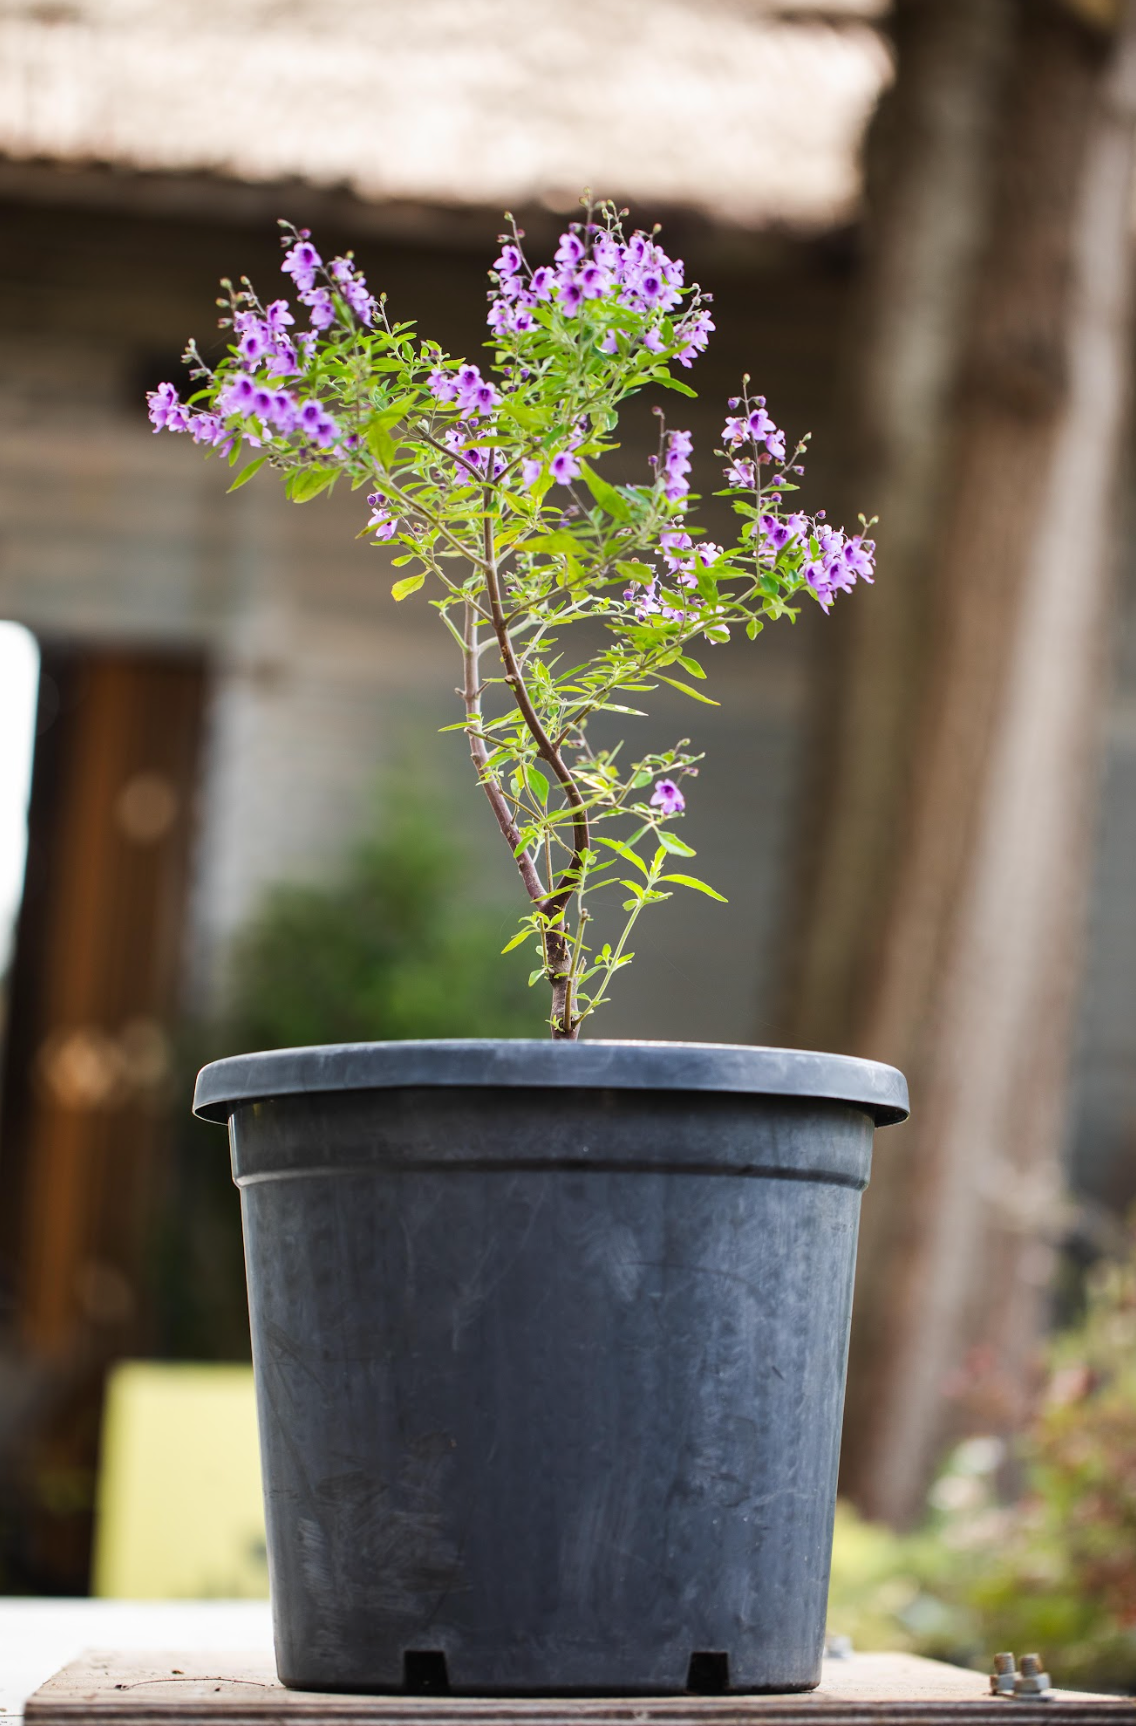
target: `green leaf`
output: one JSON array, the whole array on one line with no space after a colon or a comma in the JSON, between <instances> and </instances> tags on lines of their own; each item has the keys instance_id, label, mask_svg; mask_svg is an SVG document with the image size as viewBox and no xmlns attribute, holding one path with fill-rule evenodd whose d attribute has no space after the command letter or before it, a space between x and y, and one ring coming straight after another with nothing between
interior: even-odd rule
<instances>
[{"instance_id":1,"label":"green leaf","mask_svg":"<svg viewBox=\"0 0 1136 1726\"><path fill-rule=\"evenodd\" d=\"M502 956L513 950L527 940L533 932L531 929L526 927L510 940L505 947L501 949Z\"/></svg>"},{"instance_id":2,"label":"green leaf","mask_svg":"<svg viewBox=\"0 0 1136 1726\"><path fill-rule=\"evenodd\" d=\"M565 530L556 530L546 534L542 534L517 543L513 548L514 554L545 552L570 554L576 551L577 543L573 535Z\"/></svg>"},{"instance_id":3,"label":"green leaf","mask_svg":"<svg viewBox=\"0 0 1136 1726\"><path fill-rule=\"evenodd\" d=\"M374 417L374 421L385 426L393 425L405 417L407 411L418 403L420 398L417 392L410 392L402 395L390 403Z\"/></svg>"},{"instance_id":4,"label":"green leaf","mask_svg":"<svg viewBox=\"0 0 1136 1726\"><path fill-rule=\"evenodd\" d=\"M676 392L691 398L696 398L697 392L689 386L665 372L655 372L652 377L652 381Z\"/></svg>"},{"instance_id":5,"label":"green leaf","mask_svg":"<svg viewBox=\"0 0 1136 1726\"><path fill-rule=\"evenodd\" d=\"M503 396L498 405L500 412L513 419L519 424L529 429L540 428L542 424L542 416L532 409L524 407L512 400L507 396Z\"/></svg>"},{"instance_id":6,"label":"green leaf","mask_svg":"<svg viewBox=\"0 0 1136 1726\"><path fill-rule=\"evenodd\" d=\"M673 854L690 857L697 854L694 849L671 833L662 829L658 834L659 844L666 851Z\"/></svg>"},{"instance_id":7,"label":"green leaf","mask_svg":"<svg viewBox=\"0 0 1136 1726\"><path fill-rule=\"evenodd\" d=\"M697 701L710 705L719 705L721 704L679 680L668 677L660 673L656 673L660 681L686 694Z\"/></svg>"},{"instance_id":8,"label":"green leaf","mask_svg":"<svg viewBox=\"0 0 1136 1726\"><path fill-rule=\"evenodd\" d=\"M612 839L599 835L594 835L596 842L609 847L637 867L642 872L644 876L649 878L649 870L646 864L626 845L620 841Z\"/></svg>"},{"instance_id":9,"label":"green leaf","mask_svg":"<svg viewBox=\"0 0 1136 1726\"><path fill-rule=\"evenodd\" d=\"M387 428L379 421L374 421L367 427L366 440L369 451L381 468L388 471L393 466L396 452L396 445Z\"/></svg>"},{"instance_id":10,"label":"green leaf","mask_svg":"<svg viewBox=\"0 0 1136 1726\"><path fill-rule=\"evenodd\" d=\"M256 458L244 467L228 489L230 493L238 489L249 481L263 466L268 459L267 455Z\"/></svg>"},{"instance_id":11,"label":"green leaf","mask_svg":"<svg viewBox=\"0 0 1136 1726\"><path fill-rule=\"evenodd\" d=\"M678 655L677 662L692 675L700 679L705 679L706 673L699 663L688 656Z\"/></svg>"},{"instance_id":12,"label":"green leaf","mask_svg":"<svg viewBox=\"0 0 1136 1726\"><path fill-rule=\"evenodd\" d=\"M392 596L396 601L400 601L423 586L425 579L425 574L420 572L397 581L392 587Z\"/></svg>"},{"instance_id":13,"label":"green leaf","mask_svg":"<svg viewBox=\"0 0 1136 1726\"><path fill-rule=\"evenodd\" d=\"M302 503L309 501L331 486L338 474L338 470L334 468L311 467L293 473L288 483L287 494L293 502Z\"/></svg>"},{"instance_id":14,"label":"green leaf","mask_svg":"<svg viewBox=\"0 0 1136 1726\"><path fill-rule=\"evenodd\" d=\"M623 495L594 471L586 462L581 462L581 471L587 486L597 504L615 519L624 523L631 523L634 518Z\"/></svg>"},{"instance_id":15,"label":"green leaf","mask_svg":"<svg viewBox=\"0 0 1136 1726\"><path fill-rule=\"evenodd\" d=\"M725 897L705 883L698 879L688 875L675 873L661 876L661 880L680 884L702 892L723 903L728 903Z\"/></svg>"},{"instance_id":16,"label":"green leaf","mask_svg":"<svg viewBox=\"0 0 1136 1726\"><path fill-rule=\"evenodd\" d=\"M549 782L545 774L534 766L525 767L525 777L529 790L535 795L542 806L547 806L549 791Z\"/></svg>"}]
</instances>

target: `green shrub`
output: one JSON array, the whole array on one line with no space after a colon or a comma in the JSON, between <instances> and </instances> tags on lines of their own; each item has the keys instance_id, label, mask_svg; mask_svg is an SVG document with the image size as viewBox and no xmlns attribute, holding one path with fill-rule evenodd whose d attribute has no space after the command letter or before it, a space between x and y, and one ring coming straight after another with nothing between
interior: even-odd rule
<instances>
[{"instance_id":1,"label":"green shrub","mask_svg":"<svg viewBox=\"0 0 1136 1726\"><path fill-rule=\"evenodd\" d=\"M543 1036L543 1004L526 991L520 960L502 968L497 953L513 933L514 914L477 903L466 887L469 871L465 857L433 830L424 808L410 792L398 790L391 795L383 828L356 847L338 879L326 886L283 884L270 892L256 917L234 944L228 1004L215 1036L229 1052L330 1042L484 1035Z\"/></svg>"},{"instance_id":2,"label":"green shrub","mask_svg":"<svg viewBox=\"0 0 1136 1726\"><path fill-rule=\"evenodd\" d=\"M985 1667L995 1649L1039 1650L1058 1685L1136 1691L1136 1238L1126 1261L1101 1265L1090 1278L1082 1321L1056 1338L1048 1351L1045 1386L1033 1419L1010 1454L998 1438L973 1438L957 1448L932 1491L928 1520L917 1533L905 1537L863 1522L846 1506L838 1514L829 1625L861 1646L902 1648ZM1013 1502L1001 1502L997 1484L1007 1459L1022 1473L1025 1488Z\"/></svg>"}]
</instances>

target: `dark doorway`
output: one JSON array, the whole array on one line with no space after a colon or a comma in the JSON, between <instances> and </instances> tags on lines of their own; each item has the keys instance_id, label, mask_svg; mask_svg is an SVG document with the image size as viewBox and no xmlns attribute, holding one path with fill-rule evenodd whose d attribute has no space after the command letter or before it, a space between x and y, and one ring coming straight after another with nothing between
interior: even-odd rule
<instances>
[{"instance_id":1,"label":"dark doorway","mask_svg":"<svg viewBox=\"0 0 1136 1726\"><path fill-rule=\"evenodd\" d=\"M0 1416L0 1473L17 1483L18 1497L3 1507L6 1586L80 1592L86 1587L102 1381L109 1361L148 1346L147 1232L161 1175L173 1024L177 1013L188 873L206 682L201 656L43 645L24 897L16 932L0 1114L0 1287L9 1412Z\"/></svg>"}]
</instances>

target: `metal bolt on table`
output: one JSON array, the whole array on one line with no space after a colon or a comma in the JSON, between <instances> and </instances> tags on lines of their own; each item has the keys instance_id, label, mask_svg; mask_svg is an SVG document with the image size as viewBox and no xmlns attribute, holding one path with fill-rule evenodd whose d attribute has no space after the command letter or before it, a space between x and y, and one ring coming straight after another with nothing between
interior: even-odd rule
<instances>
[{"instance_id":1,"label":"metal bolt on table","mask_svg":"<svg viewBox=\"0 0 1136 1726\"><path fill-rule=\"evenodd\" d=\"M1034 1652L1022 1656L1020 1671L1015 1681L1013 1693L1015 1697L1048 1700L1052 1694L1050 1675L1042 1669L1040 1656Z\"/></svg>"},{"instance_id":2,"label":"metal bolt on table","mask_svg":"<svg viewBox=\"0 0 1136 1726\"><path fill-rule=\"evenodd\" d=\"M1014 1653L1006 1651L995 1654L990 1680L991 1693L996 1696L1014 1697L1017 1677L1017 1671Z\"/></svg>"}]
</instances>

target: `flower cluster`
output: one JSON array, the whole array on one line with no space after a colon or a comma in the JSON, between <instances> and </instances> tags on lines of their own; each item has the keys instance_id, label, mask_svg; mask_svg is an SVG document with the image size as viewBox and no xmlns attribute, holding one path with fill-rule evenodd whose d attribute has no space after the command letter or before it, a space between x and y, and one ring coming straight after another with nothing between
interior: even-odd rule
<instances>
[{"instance_id":1,"label":"flower cluster","mask_svg":"<svg viewBox=\"0 0 1136 1726\"><path fill-rule=\"evenodd\" d=\"M786 548L799 547L801 554L800 572L825 611L830 609L837 592L849 592L859 580L874 583L875 543L860 534L848 536L840 529L829 526L824 520L823 510L813 519L797 511L783 518L764 513L755 524L754 535L761 540L759 556L771 566Z\"/></svg>"},{"instance_id":2,"label":"flower cluster","mask_svg":"<svg viewBox=\"0 0 1136 1726\"><path fill-rule=\"evenodd\" d=\"M669 351L658 323L681 303L685 275L683 261L670 258L652 236L638 230L624 242L609 227L592 222L572 224L560 237L552 266L530 267L519 244L520 234L502 237L502 250L494 265L488 324L496 335L524 335L536 326L538 306L553 303L568 317L575 317L587 302L604 301L652 319L637 337L641 346L656 354ZM687 368L705 347L715 326L705 303L700 303L675 326L676 358ZM612 326L599 338L600 351L613 355L619 353L619 336L633 343L633 331Z\"/></svg>"},{"instance_id":3,"label":"flower cluster","mask_svg":"<svg viewBox=\"0 0 1136 1726\"><path fill-rule=\"evenodd\" d=\"M235 478L239 486L267 465L283 476L289 498L301 504L343 481L366 496L371 543L397 550L392 597L399 602L431 581L434 605L464 654L463 718L479 780L520 871L531 906L511 947L531 939L552 998L549 1022L555 1036L574 1036L582 1019L604 1002L642 908L668 898L676 885L721 897L672 861L694 851L664 826L686 810L682 786L700 758L683 739L672 749L616 760L622 745L593 749L586 733L592 715L638 714L642 693L664 684L699 698L689 679L707 675L691 648L757 632L810 597L828 611L836 594L873 578L874 545L787 507L805 442L792 451L761 397L732 397L722 435L727 497L743 524L725 547L699 536L692 505L693 435L660 419L660 436L647 483L614 483L601 472L623 402L649 386L689 390L668 367L691 364L714 330L706 299L651 232L626 235L614 206L601 205L561 234L553 260L532 268L517 233L504 239L491 273L489 365L450 357L373 298L349 253L325 263L307 230L287 229L282 269L294 295L262 303L248 282L224 285L229 352L213 369L189 346L197 394L185 403L168 383L149 395L151 423L223 451L234 465L244 448L257 453ZM619 938L592 946L584 895L615 889L627 918ZM557 645L566 629L599 622L603 644L578 658ZM605 823L623 823L627 842L605 838ZM494 652L501 676L482 657Z\"/></svg>"},{"instance_id":4,"label":"flower cluster","mask_svg":"<svg viewBox=\"0 0 1136 1726\"><path fill-rule=\"evenodd\" d=\"M823 510L813 518L799 511L782 516L776 512L790 474L803 471L787 455L785 434L769 416L764 396L750 400L734 397L728 403L733 412L726 419L721 436L730 460L724 472L729 489L753 491L766 506L753 522L750 532L757 545L758 560L772 570L788 552L797 575L805 581L824 610L830 610L837 592L849 592L858 580L873 583L875 544L862 534L850 536L826 523ZM762 468L776 463L776 469L763 490L760 478Z\"/></svg>"},{"instance_id":5,"label":"flower cluster","mask_svg":"<svg viewBox=\"0 0 1136 1726\"><path fill-rule=\"evenodd\" d=\"M376 490L368 494L366 501L372 512L368 524L368 529L378 541L386 541L392 539L399 530L399 523L390 499L380 491Z\"/></svg>"},{"instance_id":6,"label":"flower cluster","mask_svg":"<svg viewBox=\"0 0 1136 1726\"><path fill-rule=\"evenodd\" d=\"M190 357L198 362L198 375L208 375L214 385L212 411L196 412L182 402L173 384L164 383L148 394L149 416L155 430L188 431L194 440L230 454L240 439L254 449L271 440L297 437L304 446L326 451L342 444L340 423L317 398L283 387L283 381L301 378L311 365L318 336L335 323L355 319L369 328L377 306L350 254L332 259L326 269L306 230L300 230L292 242L285 238L286 252L280 270L293 278L300 302L309 309L311 329L290 336L296 322L287 300L280 298L262 307L250 290L232 296L231 326L236 339L232 351L237 366L211 375L191 347ZM326 286L316 285L322 271Z\"/></svg>"},{"instance_id":7,"label":"flower cluster","mask_svg":"<svg viewBox=\"0 0 1136 1726\"><path fill-rule=\"evenodd\" d=\"M336 444L341 434L337 423L317 399L301 399L289 390L276 388L244 372L230 374L218 392L216 400L220 413L194 413L182 402L172 384L164 383L148 394L149 416L155 430L188 431L196 442L209 444L227 453L235 443L238 434L231 421L240 419L239 433L253 449L274 435L285 438L294 434L323 450Z\"/></svg>"},{"instance_id":8,"label":"flower cluster","mask_svg":"<svg viewBox=\"0 0 1136 1726\"><path fill-rule=\"evenodd\" d=\"M766 409L764 397L758 397L749 411L743 416L733 415L727 418L722 435L728 449L735 450L748 441L755 447L757 463L766 463L773 459L783 464L786 460L785 433L775 425ZM739 398L731 398L731 406L741 405Z\"/></svg>"},{"instance_id":9,"label":"flower cluster","mask_svg":"<svg viewBox=\"0 0 1136 1726\"><path fill-rule=\"evenodd\" d=\"M632 606L637 620L643 623L654 615L668 623L689 624L708 623L707 638L712 641L728 640L729 629L716 621L722 610L721 606L711 606L708 618L706 606L672 604L666 594L666 584L695 591L699 585L699 571L711 570L723 553L722 546L710 541L694 542L687 531L674 528L662 531L659 537L660 554L665 567L665 574L655 574L649 582L632 582L623 592L624 600Z\"/></svg>"},{"instance_id":10,"label":"flower cluster","mask_svg":"<svg viewBox=\"0 0 1136 1726\"><path fill-rule=\"evenodd\" d=\"M500 393L494 385L481 377L480 367L465 363L454 373L435 366L426 383L432 396L440 403L456 406L462 415L475 417L493 412L500 400Z\"/></svg>"},{"instance_id":11,"label":"flower cluster","mask_svg":"<svg viewBox=\"0 0 1136 1726\"><path fill-rule=\"evenodd\" d=\"M280 298L268 305L261 316L251 309L236 312L232 320L234 331L238 334L237 353L242 362L254 371L264 369L274 378L292 377L300 372L310 353L312 337L308 332L295 342L286 332L295 322L286 300Z\"/></svg>"},{"instance_id":12,"label":"flower cluster","mask_svg":"<svg viewBox=\"0 0 1136 1726\"><path fill-rule=\"evenodd\" d=\"M313 330L325 330L335 322L338 315L334 297L338 294L363 325L371 326L377 307L362 274L355 268L351 254L334 258L324 272L323 260L311 241L307 230L300 230L295 243L288 249L281 267L283 272L292 276L301 303L308 307ZM317 277L323 270L327 286L317 286Z\"/></svg>"}]
</instances>

